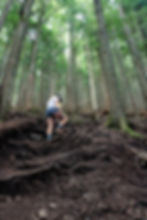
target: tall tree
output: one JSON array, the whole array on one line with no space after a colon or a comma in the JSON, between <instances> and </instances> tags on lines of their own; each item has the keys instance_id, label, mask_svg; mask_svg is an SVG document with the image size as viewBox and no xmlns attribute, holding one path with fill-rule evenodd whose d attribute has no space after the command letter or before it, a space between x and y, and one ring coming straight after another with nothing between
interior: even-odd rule
<instances>
[{"instance_id":1,"label":"tall tree","mask_svg":"<svg viewBox=\"0 0 147 220\"><path fill-rule=\"evenodd\" d=\"M110 95L111 105L111 110L113 119L117 121L122 128L124 128L126 123L125 120L124 111L123 113L122 104L120 98L121 97L119 92L117 79L116 77L116 73L115 66L113 61L112 54L110 47L109 39L106 27L103 13L103 9L101 4L101 0L94 0L94 3L96 11L96 15L98 22L99 26L98 31L99 35L100 47L100 51L101 63L105 80L106 86L107 84L108 94Z\"/></svg>"},{"instance_id":2,"label":"tall tree","mask_svg":"<svg viewBox=\"0 0 147 220\"><path fill-rule=\"evenodd\" d=\"M95 113L96 111L97 109L98 111L98 100L96 87L96 83L95 79L96 81L95 72L93 66L92 57L91 53L90 48L86 47L85 50L86 55L87 53L87 60L88 76L89 87L90 93L91 103L92 109Z\"/></svg>"},{"instance_id":3,"label":"tall tree","mask_svg":"<svg viewBox=\"0 0 147 220\"><path fill-rule=\"evenodd\" d=\"M37 60L38 50L38 45L40 38L40 34L43 21L44 17L44 12L45 6L46 5L42 4L39 13L39 18L36 25L36 28L31 30L30 35L30 36L32 43L32 49L31 60L30 65L28 71L27 92L27 108L30 109L34 107L36 103L35 95L36 83L36 70L35 68Z\"/></svg>"},{"instance_id":4,"label":"tall tree","mask_svg":"<svg viewBox=\"0 0 147 220\"><path fill-rule=\"evenodd\" d=\"M28 76L26 82L27 89L26 94L26 99L27 97L26 103L26 107L27 109L31 109L34 104L34 93L36 77L36 73L35 66L37 54L38 44L37 46L38 40L38 33L36 33L37 36L36 37L33 41L32 43L32 47L31 60L30 65L28 71Z\"/></svg>"},{"instance_id":5,"label":"tall tree","mask_svg":"<svg viewBox=\"0 0 147 220\"><path fill-rule=\"evenodd\" d=\"M68 64L67 81L67 100L69 112L70 111L76 110L77 106L77 92L76 88L77 82L76 84L77 79L76 72L76 53L75 36L75 25L74 16L74 12L70 7L69 10L69 57Z\"/></svg>"},{"instance_id":6,"label":"tall tree","mask_svg":"<svg viewBox=\"0 0 147 220\"><path fill-rule=\"evenodd\" d=\"M147 99L147 89L146 85L147 81L147 75L146 70L142 56L142 55L137 47L136 43L134 41L133 34L129 26L125 21L125 15L122 7L119 7L120 16L123 22L123 27L126 37L126 41L127 39L128 46L131 52L134 64L137 70L137 74L138 80L140 83L140 84L145 101L146 103Z\"/></svg>"},{"instance_id":7,"label":"tall tree","mask_svg":"<svg viewBox=\"0 0 147 220\"><path fill-rule=\"evenodd\" d=\"M8 110L10 106L11 102L11 96L13 89L13 84L15 77L17 69L19 63L20 57L24 42L25 37L27 33L28 27L28 23L31 12L32 7L34 0L25 0L23 4L20 13L20 20L13 37L12 42L9 53L8 58L3 71L4 71L4 76L2 82L2 92L1 109L3 112L7 109Z\"/></svg>"}]
</instances>

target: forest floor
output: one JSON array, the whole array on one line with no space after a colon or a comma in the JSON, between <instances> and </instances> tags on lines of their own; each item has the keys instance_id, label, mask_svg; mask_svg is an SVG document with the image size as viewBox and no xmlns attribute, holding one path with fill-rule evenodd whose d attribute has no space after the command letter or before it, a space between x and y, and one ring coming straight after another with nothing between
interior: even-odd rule
<instances>
[{"instance_id":1,"label":"forest floor","mask_svg":"<svg viewBox=\"0 0 147 220\"><path fill-rule=\"evenodd\" d=\"M140 140L129 136L115 129L108 130L104 125L103 119L99 121L95 122L88 120L83 123L69 124L64 130L63 135L56 135L53 141L49 144L45 139L45 133L44 135L45 125L43 119L34 118L17 114L12 116L0 124L0 216L0 220L35 220L39 219L46 220L147 220L147 138ZM147 122L145 118L135 118L130 120L133 129L147 135Z\"/></svg>"}]
</instances>

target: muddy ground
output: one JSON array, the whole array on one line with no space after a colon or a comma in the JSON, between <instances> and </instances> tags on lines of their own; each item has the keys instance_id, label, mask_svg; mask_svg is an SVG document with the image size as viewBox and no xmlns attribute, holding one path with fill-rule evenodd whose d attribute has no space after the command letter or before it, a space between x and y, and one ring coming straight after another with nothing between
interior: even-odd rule
<instances>
[{"instance_id":1,"label":"muddy ground","mask_svg":"<svg viewBox=\"0 0 147 220\"><path fill-rule=\"evenodd\" d=\"M34 118L17 114L10 117L4 122L0 124L0 216L0 220L35 220L39 219L50 220L147 220L147 139L141 139L132 138L125 134L114 129L109 130L104 127L103 120L95 122L91 120L85 120L85 123L70 123L64 130L63 134L55 135L54 140L50 143L46 142L44 133L45 125L43 119ZM130 124L134 130L139 131L145 135L147 134L147 118L132 119Z\"/></svg>"}]
</instances>

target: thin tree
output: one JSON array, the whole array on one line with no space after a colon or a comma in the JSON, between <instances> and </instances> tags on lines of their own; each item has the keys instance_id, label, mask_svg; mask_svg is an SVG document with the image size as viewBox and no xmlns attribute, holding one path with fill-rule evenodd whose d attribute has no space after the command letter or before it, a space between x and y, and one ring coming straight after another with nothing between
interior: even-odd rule
<instances>
[{"instance_id":1,"label":"thin tree","mask_svg":"<svg viewBox=\"0 0 147 220\"><path fill-rule=\"evenodd\" d=\"M68 110L71 112L76 110L77 106L77 92L76 88L77 84L76 79L77 79L76 74L76 53L75 38L74 15L72 11L72 9L69 13L69 58L68 63L67 80L67 98Z\"/></svg>"},{"instance_id":2,"label":"thin tree","mask_svg":"<svg viewBox=\"0 0 147 220\"><path fill-rule=\"evenodd\" d=\"M87 55L87 60L88 76L89 88L91 103L92 109L95 113L96 111L97 109L98 111L98 100L96 86L96 81L95 72L93 66L92 57L91 52L89 47L85 47L85 52Z\"/></svg>"}]
</instances>

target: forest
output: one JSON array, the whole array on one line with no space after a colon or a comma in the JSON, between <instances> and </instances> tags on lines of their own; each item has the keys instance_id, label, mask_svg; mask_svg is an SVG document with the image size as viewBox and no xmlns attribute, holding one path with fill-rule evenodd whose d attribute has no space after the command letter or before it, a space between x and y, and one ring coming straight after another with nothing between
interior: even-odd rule
<instances>
[{"instance_id":1,"label":"forest","mask_svg":"<svg viewBox=\"0 0 147 220\"><path fill-rule=\"evenodd\" d=\"M0 0L0 7L0 220L147 220L147 215L147 68L147 0L38 0ZM64 126L58 123L61 118L53 111L53 117L46 113L48 103L52 104L51 98L55 95L60 99L68 121ZM53 122L53 137L50 142L48 138L49 134L46 126L51 127Z\"/></svg>"}]
</instances>

